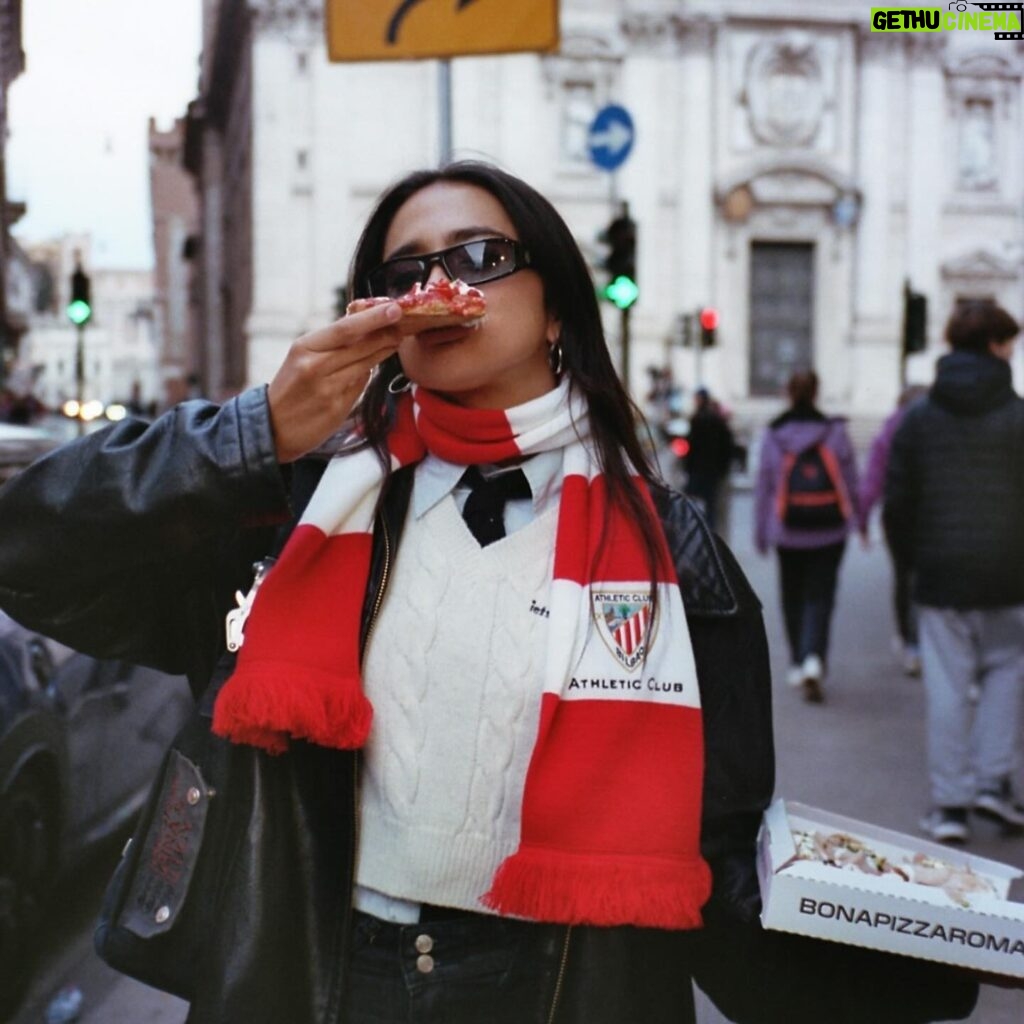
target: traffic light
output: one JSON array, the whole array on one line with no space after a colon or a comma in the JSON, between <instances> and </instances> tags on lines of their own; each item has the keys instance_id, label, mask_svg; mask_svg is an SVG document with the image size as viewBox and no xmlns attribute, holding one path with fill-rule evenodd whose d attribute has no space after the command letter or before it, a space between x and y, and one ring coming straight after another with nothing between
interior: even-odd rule
<instances>
[{"instance_id":1,"label":"traffic light","mask_svg":"<svg viewBox=\"0 0 1024 1024\"><path fill-rule=\"evenodd\" d=\"M903 351L904 355L920 352L925 350L927 343L927 299L923 294L912 292L908 281L904 287Z\"/></svg>"},{"instance_id":2,"label":"traffic light","mask_svg":"<svg viewBox=\"0 0 1024 1024\"><path fill-rule=\"evenodd\" d=\"M701 329L701 339L700 343L702 348L710 348L715 346L716 342L716 331L719 324L719 312L713 307L705 307L701 309L699 316L699 321Z\"/></svg>"},{"instance_id":3,"label":"traffic light","mask_svg":"<svg viewBox=\"0 0 1024 1024\"><path fill-rule=\"evenodd\" d=\"M627 203L622 202L620 213L612 220L600 238L608 245L609 251L603 265L609 273L609 282L603 290L603 295L622 310L629 309L637 300L639 292L636 282L636 253L637 227L635 222L629 215Z\"/></svg>"},{"instance_id":4,"label":"traffic light","mask_svg":"<svg viewBox=\"0 0 1024 1024\"><path fill-rule=\"evenodd\" d=\"M71 299L66 310L69 320L77 326L83 326L91 319L92 311L90 293L90 279L78 264L71 276Z\"/></svg>"}]
</instances>

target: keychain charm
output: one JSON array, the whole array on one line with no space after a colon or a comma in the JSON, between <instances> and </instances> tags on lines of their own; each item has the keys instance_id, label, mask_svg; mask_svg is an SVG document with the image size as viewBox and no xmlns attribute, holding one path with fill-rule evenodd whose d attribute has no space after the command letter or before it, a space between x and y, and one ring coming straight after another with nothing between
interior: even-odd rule
<instances>
[{"instance_id":1,"label":"keychain charm","mask_svg":"<svg viewBox=\"0 0 1024 1024\"><path fill-rule=\"evenodd\" d=\"M236 591L235 596L238 607L228 612L225 620L226 632L226 644L228 652L235 653L240 649L244 641L244 626L250 612L258 590L276 559L268 558L257 562L253 564L254 577L252 586L247 593Z\"/></svg>"}]
</instances>

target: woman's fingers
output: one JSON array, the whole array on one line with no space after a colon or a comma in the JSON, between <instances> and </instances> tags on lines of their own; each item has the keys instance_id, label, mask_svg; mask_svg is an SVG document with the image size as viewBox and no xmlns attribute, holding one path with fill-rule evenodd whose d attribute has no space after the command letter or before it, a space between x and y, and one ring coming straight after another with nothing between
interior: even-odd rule
<instances>
[{"instance_id":1,"label":"woman's fingers","mask_svg":"<svg viewBox=\"0 0 1024 1024\"><path fill-rule=\"evenodd\" d=\"M373 333L393 325L402 317L402 309L397 303L393 302L348 315L310 333L303 338L308 348L313 351L334 351L358 345Z\"/></svg>"},{"instance_id":2,"label":"woman's fingers","mask_svg":"<svg viewBox=\"0 0 1024 1024\"><path fill-rule=\"evenodd\" d=\"M391 308L401 312L394 303L353 315L296 339L269 387L268 398L278 460L289 463L314 448L342 426L366 384L372 369L396 351L401 337L394 324L396 318Z\"/></svg>"}]
</instances>

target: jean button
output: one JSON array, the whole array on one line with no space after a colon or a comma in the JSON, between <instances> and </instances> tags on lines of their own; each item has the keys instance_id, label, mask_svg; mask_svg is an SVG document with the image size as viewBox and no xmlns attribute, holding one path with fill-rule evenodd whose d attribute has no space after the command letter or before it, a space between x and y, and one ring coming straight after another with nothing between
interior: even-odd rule
<instances>
[{"instance_id":1,"label":"jean button","mask_svg":"<svg viewBox=\"0 0 1024 1024\"><path fill-rule=\"evenodd\" d=\"M426 934L420 934L415 940L415 948L418 953L424 954L432 952L434 941L430 935Z\"/></svg>"},{"instance_id":2,"label":"jean button","mask_svg":"<svg viewBox=\"0 0 1024 1024\"><path fill-rule=\"evenodd\" d=\"M426 954L421 954L416 961L416 967L419 972L426 974L430 973L434 968L434 959L430 956Z\"/></svg>"}]
</instances>

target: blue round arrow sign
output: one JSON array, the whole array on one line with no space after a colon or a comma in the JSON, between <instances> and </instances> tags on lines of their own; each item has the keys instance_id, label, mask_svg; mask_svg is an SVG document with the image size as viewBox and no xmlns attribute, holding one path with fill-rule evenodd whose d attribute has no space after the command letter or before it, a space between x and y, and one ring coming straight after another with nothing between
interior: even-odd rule
<instances>
[{"instance_id":1,"label":"blue round arrow sign","mask_svg":"<svg viewBox=\"0 0 1024 1024\"><path fill-rule=\"evenodd\" d=\"M610 171L617 169L626 159L632 150L635 134L633 120L626 109L617 105L607 105L599 111L590 126L587 139L588 152L593 163L600 168Z\"/></svg>"}]
</instances>

